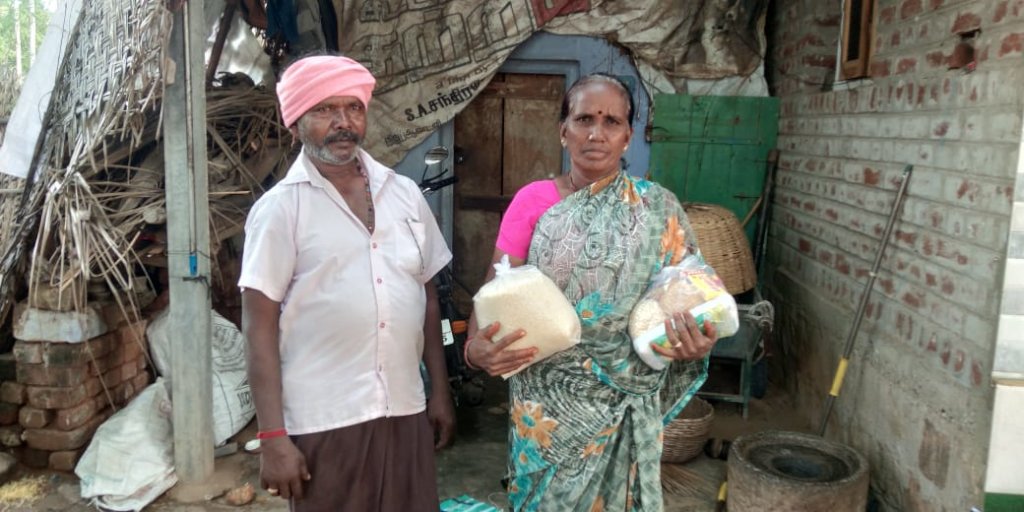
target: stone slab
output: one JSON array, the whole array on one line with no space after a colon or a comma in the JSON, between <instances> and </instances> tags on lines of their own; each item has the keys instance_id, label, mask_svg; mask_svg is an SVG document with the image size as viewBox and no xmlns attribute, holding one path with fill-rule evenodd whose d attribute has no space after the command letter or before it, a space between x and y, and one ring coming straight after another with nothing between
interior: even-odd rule
<instances>
[{"instance_id":1,"label":"stone slab","mask_svg":"<svg viewBox=\"0 0 1024 512\"><path fill-rule=\"evenodd\" d=\"M82 312L69 312L49 311L28 307L27 303L21 302L15 307L14 326L13 324L15 338L22 341L42 341L76 343L85 341L107 333L108 327L97 310L89 308Z\"/></svg>"}]
</instances>

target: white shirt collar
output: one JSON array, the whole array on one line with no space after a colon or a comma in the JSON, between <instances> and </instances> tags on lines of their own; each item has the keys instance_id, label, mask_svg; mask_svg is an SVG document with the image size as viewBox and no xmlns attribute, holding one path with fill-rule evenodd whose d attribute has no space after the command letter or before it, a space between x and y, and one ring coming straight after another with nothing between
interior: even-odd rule
<instances>
[{"instance_id":1,"label":"white shirt collar","mask_svg":"<svg viewBox=\"0 0 1024 512\"><path fill-rule=\"evenodd\" d=\"M316 187L325 188L327 182L317 169L303 147L294 165L292 165L284 179L280 180L280 184L292 184L307 182ZM381 164L374 159L363 148L357 148L357 156L370 178L371 190L375 192L380 189L387 180L397 173L393 170Z\"/></svg>"}]
</instances>

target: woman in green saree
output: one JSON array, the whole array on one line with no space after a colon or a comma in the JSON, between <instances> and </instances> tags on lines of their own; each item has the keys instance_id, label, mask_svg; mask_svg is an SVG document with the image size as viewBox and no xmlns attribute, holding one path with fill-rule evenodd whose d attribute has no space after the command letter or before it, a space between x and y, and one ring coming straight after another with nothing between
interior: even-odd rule
<instances>
[{"instance_id":1,"label":"woman in green saree","mask_svg":"<svg viewBox=\"0 0 1024 512\"><path fill-rule=\"evenodd\" d=\"M661 511L660 462L663 426L679 413L706 378L707 356L717 337L708 323L703 334L690 314L679 315L665 324L673 349L653 348L676 361L660 372L644 364L634 351L627 330L630 313L660 268L677 263L687 254L699 254L694 234L676 197L661 186L623 173L619 164L632 134L633 99L619 79L606 75L589 75L574 83L564 99L559 133L572 161L570 172L553 180L531 183L518 192L503 218L494 256L495 262L507 254L513 265L534 264L558 285L575 308L582 324L582 343L528 367L509 379L511 416L509 439L509 499L515 511ZM506 350L508 345L523 335L522 330L495 341L496 324L475 331L466 345L466 362L496 376L518 368L532 360L534 349Z\"/></svg>"}]
</instances>

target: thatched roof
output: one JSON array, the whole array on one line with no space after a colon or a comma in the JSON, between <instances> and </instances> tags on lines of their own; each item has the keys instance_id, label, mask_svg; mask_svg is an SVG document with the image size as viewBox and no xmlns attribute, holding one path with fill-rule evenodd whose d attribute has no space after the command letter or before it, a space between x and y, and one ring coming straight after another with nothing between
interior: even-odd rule
<instances>
[{"instance_id":1,"label":"thatched roof","mask_svg":"<svg viewBox=\"0 0 1024 512\"><path fill-rule=\"evenodd\" d=\"M165 220L160 109L172 16L163 3L146 0L96 0L83 10L58 79L43 131L45 138L31 171L36 177L20 202L4 201L5 208L0 209L0 226L16 226L8 233L0 232L0 319L5 317L13 298L14 282L29 266L30 302L34 301L33 289L58 289L78 309L84 308L97 288L118 300L129 311L136 309L132 299L139 284L140 250L159 260L161 234ZM226 77L208 93L208 134L212 233L215 242L240 231L244 215L263 178L284 168L290 141L279 120L274 95L246 81Z\"/></svg>"}]
</instances>

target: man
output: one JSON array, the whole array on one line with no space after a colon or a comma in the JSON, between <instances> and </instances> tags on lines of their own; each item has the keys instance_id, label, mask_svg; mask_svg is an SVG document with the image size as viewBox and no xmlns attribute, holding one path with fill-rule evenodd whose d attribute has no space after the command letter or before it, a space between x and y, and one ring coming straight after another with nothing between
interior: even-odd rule
<instances>
[{"instance_id":1,"label":"man","mask_svg":"<svg viewBox=\"0 0 1024 512\"><path fill-rule=\"evenodd\" d=\"M292 511L437 511L438 503L433 451L446 445L453 435L454 417L444 360L437 297L431 278L452 258L429 208L414 182L377 162L359 146L365 135L367 110L375 80L366 68L348 57L316 56L296 61L284 73L277 87L284 122L304 147L286 177L257 201L248 216L241 277L244 333L247 337L249 377L255 402L261 442L261 482L269 493L289 500ZM418 367L421 357L431 378L431 399L427 403Z\"/></svg>"}]
</instances>

